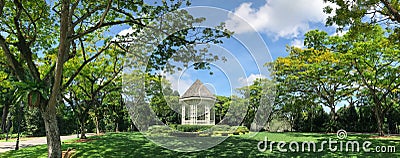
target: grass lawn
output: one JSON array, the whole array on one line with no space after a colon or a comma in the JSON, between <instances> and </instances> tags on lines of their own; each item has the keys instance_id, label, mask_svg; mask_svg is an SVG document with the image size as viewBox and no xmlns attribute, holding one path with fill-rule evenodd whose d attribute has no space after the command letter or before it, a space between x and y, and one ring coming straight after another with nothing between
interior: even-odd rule
<instances>
[{"instance_id":1,"label":"grass lawn","mask_svg":"<svg viewBox=\"0 0 400 158\"><path fill-rule=\"evenodd\" d=\"M305 141L313 141L317 142L317 151L320 147L320 142L331 138L337 140L336 134L299 133L267 133L263 132L251 137L252 133L248 134L230 137L220 144L212 148L202 151L189 153L172 151L159 146L146 139L142 134L136 132L134 133L110 133L100 136L96 136L90 137L90 141L75 143L76 139L63 142L63 150L70 148L76 148L75 157L153 157L151 158L160 157L267 157L265 156L274 157L388 157L400 157L400 136L384 138L372 138L371 135L361 134L348 134L347 140L357 140L361 142L368 141L372 142L371 151L377 146L395 146L397 151L393 153L364 152L361 146L359 152L330 152L326 144L324 151L315 153L311 152L279 152L275 144L273 153L268 150L264 152L260 152L257 147L258 142L266 137L268 138L268 141L284 141L288 143L292 141L304 142ZM47 150L45 145L25 148L18 151L12 151L0 154L0 157L47 157Z\"/></svg>"}]
</instances>

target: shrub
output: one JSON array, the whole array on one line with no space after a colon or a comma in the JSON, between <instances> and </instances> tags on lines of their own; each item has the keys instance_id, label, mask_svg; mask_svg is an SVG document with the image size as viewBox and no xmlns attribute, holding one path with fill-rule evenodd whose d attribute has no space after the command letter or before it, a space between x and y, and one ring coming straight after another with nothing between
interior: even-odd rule
<instances>
[{"instance_id":1,"label":"shrub","mask_svg":"<svg viewBox=\"0 0 400 158\"><path fill-rule=\"evenodd\" d=\"M177 124L169 124L168 126L173 129L177 130L177 126L180 126Z\"/></svg>"},{"instance_id":2,"label":"shrub","mask_svg":"<svg viewBox=\"0 0 400 158\"><path fill-rule=\"evenodd\" d=\"M187 132L198 132L207 130L211 128L212 127L214 126L212 125L178 125L177 128L178 131Z\"/></svg>"},{"instance_id":3,"label":"shrub","mask_svg":"<svg viewBox=\"0 0 400 158\"><path fill-rule=\"evenodd\" d=\"M167 135L172 132L173 132L173 128L172 130L169 126L159 125L154 125L150 127L149 127L147 131L148 134L153 135Z\"/></svg>"},{"instance_id":4,"label":"shrub","mask_svg":"<svg viewBox=\"0 0 400 158\"><path fill-rule=\"evenodd\" d=\"M202 132L198 133L198 136L203 137L208 137L212 135L212 133L208 132Z\"/></svg>"},{"instance_id":5,"label":"shrub","mask_svg":"<svg viewBox=\"0 0 400 158\"><path fill-rule=\"evenodd\" d=\"M212 134L214 136L226 136L231 135L234 133L231 131L213 131Z\"/></svg>"},{"instance_id":6,"label":"shrub","mask_svg":"<svg viewBox=\"0 0 400 158\"><path fill-rule=\"evenodd\" d=\"M216 125L212 127L211 130L214 131L229 131L230 130L230 126L228 125Z\"/></svg>"},{"instance_id":7,"label":"shrub","mask_svg":"<svg viewBox=\"0 0 400 158\"><path fill-rule=\"evenodd\" d=\"M245 126L232 126L230 129L231 132L236 135L240 134L244 134L249 132L249 129Z\"/></svg>"},{"instance_id":8,"label":"shrub","mask_svg":"<svg viewBox=\"0 0 400 158\"><path fill-rule=\"evenodd\" d=\"M11 139L16 139L18 135L19 134L13 133L15 134L9 133L8 138ZM2 133L4 134L0 134L0 140L5 139L6 139L6 133ZM22 133L20 134L20 138L26 137L26 134Z\"/></svg>"},{"instance_id":9,"label":"shrub","mask_svg":"<svg viewBox=\"0 0 400 158\"><path fill-rule=\"evenodd\" d=\"M195 132L197 133L187 132L173 132L169 133L170 136L185 137L195 137L199 136L199 133Z\"/></svg>"}]
</instances>

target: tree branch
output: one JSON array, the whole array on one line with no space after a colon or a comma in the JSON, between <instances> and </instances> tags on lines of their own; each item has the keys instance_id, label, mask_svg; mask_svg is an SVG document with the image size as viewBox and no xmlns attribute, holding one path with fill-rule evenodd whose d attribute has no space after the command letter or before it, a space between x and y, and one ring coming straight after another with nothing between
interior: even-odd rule
<instances>
[{"instance_id":1,"label":"tree branch","mask_svg":"<svg viewBox=\"0 0 400 158\"><path fill-rule=\"evenodd\" d=\"M53 82L51 94L48 103L48 107L52 107L56 106L57 100L56 100L59 95L61 83L62 81L62 75L64 66L65 56L69 51L70 47L70 42L68 38L70 22L69 13L69 9L70 1L68 0L63 0L62 2L60 22L60 41L58 50L57 59L54 76L54 82Z\"/></svg>"},{"instance_id":2,"label":"tree branch","mask_svg":"<svg viewBox=\"0 0 400 158\"><path fill-rule=\"evenodd\" d=\"M147 26L142 23L138 21L140 20L121 20L123 21L118 21L108 22L100 24L99 23L96 25L82 32L75 35L73 35L70 37L68 37L72 40L79 38L85 35L93 32L98 29L103 27L116 25L121 24L131 23L139 25L143 27Z\"/></svg>"},{"instance_id":3,"label":"tree branch","mask_svg":"<svg viewBox=\"0 0 400 158\"><path fill-rule=\"evenodd\" d=\"M5 5L5 1L4 0L0 0L0 15L4 14L3 13L3 9Z\"/></svg>"},{"instance_id":4,"label":"tree branch","mask_svg":"<svg viewBox=\"0 0 400 158\"><path fill-rule=\"evenodd\" d=\"M12 69L14 74L18 79L20 81L25 81L25 76L26 78L25 72L22 65L18 61L15 57L11 52L3 36L0 36L0 45L4 53L7 60L7 62L8 66Z\"/></svg>"},{"instance_id":5,"label":"tree branch","mask_svg":"<svg viewBox=\"0 0 400 158\"><path fill-rule=\"evenodd\" d=\"M32 52L29 47L29 46L26 41L26 39L22 33L20 26L21 25L19 19L20 21L21 14L23 10L23 6L22 5L18 0L14 0L14 2L17 7L17 14L14 18L14 23L17 33L18 43L17 41L17 46L23 58L26 60L28 67L30 73L35 80L35 81L40 82L40 75L38 70L36 66L33 61L32 56Z\"/></svg>"},{"instance_id":6,"label":"tree branch","mask_svg":"<svg viewBox=\"0 0 400 158\"><path fill-rule=\"evenodd\" d=\"M94 55L87 60L85 60L82 64L68 80L64 85L63 84L62 90L65 90L71 83L74 79L82 70L86 65L96 58L106 50L108 49L113 42L110 42L110 43L99 51Z\"/></svg>"},{"instance_id":7,"label":"tree branch","mask_svg":"<svg viewBox=\"0 0 400 158\"><path fill-rule=\"evenodd\" d=\"M74 22L72 23L72 27L74 27L80 23L91 15L97 11L98 11L104 7L105 6L97 6L97 7L90 11L89 10L83 15Z\"/></svg>"},{"instance_id":8,"label":"tree branch","mask_svg":"<svg viewBox=\"0 0 400 158\"><path fill-rule=\"evenodd\" d=\"M390 13L394 18L393 20L398 21L396 22L400 23L400 15L398 11L394 8L388 0L380 0L385 6L388 10Z\"/></svg>"}]
</instances>

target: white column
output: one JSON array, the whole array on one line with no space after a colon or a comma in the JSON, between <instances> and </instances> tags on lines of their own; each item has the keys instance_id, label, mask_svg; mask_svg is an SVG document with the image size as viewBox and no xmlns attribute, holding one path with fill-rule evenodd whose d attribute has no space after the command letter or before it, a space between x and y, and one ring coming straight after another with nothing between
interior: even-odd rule
<instances>
[{"instance_id":1,"label":"white column","mask_svg":"<svg viewBox=\"0 0 400 158\"><path fill-rule=\"evenodd\" d=\"M182 114L181 112L182 118L181 124L185 124L185 112L186 114L185 110L185 106L183 103L182 108L182 112L181 110Z\"/></svg>"},{"instance_id":2,"label":"white column","mask_svg":"<svg viewBox=\"0 0 400 158\"><path fill-rule=\"evenodd\" d=\"M210 109L210 117L211 115L211 111L213 113L212 118L213 116L212 122L211 120L212 125L215 125L215 110L212 106Z\"/></svg>"},{"instance_id":3,"label":"white column","mask_svg":"<svg viewBox=\"0 0 400 158\"><path fill-rule=\"evenodd\" d=\"M205 105L205 118L206 124L211 124L210 119L210 109L208 105Z\"/></svg>"},{"instance_id":4,"label":"white column","mask_svg":"<svg viewBox=\"0 0 400 158\"><path fill-rule=\"evenodd\" d=\"M195 114L196 112L195 105L190 105L191 109L190 110L190 120L191 124L195 124L195 119L196 121Z\"/></svg>"},{"instance_id":5,"label":"white column","mask_svg":"<svg viewBox=\"0 0 400 158\"><path fill-rule=\"evenodd\" d=\"M194 121L196 121L193 123L197 125L197 105L193 106L195 107L194 117Z\"/></svg>"}]
</instances>

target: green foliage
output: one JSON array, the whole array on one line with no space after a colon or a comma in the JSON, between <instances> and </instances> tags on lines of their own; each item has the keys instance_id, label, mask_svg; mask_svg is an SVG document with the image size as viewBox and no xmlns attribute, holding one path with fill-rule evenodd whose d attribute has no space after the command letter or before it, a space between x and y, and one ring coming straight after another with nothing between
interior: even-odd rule
<instances>
[{"instance_id":1,"label":"green foliage","mask_svg":"<svg viewBox=\"0 0 400 158\"><path fill-rule=\"evenodd\" d=\"M373 116L374 110L373 112L373 107L369 105L363 105L365 106L361 106L358 110L358 113L360 117L359 118L358 131L361 132L376 132L377 130L378 124L377 126L377 121L376 117Z\"/></svg>"},{"instance_id":2,"label":"green foliage","mask_svg":"<svg viewBox=\"0 0 400 158\"><path fill-rule=\"evenodd\" d=\"M251 85L239 88L236 90L244 96L245 105L247 105L245 113L246 113L244 118L242 124L248 128L251 128L251 124L254 122L259 123L263 126L271 120L273 113L279 108L273 103L275 99L275 82L271 80L264 78L257 78Z\"/></svg>"},{"instance_id":3,"label":"green foliage","mask_svg":"<svg viewBox=\"0 0 400 158\"><path fill-rule=\"evenodd\" d=\"M27 135L32 136L44 136L46 135L44 127L44 124L40 111L36 109L37 110L27 110L26 109L24 117L25 115L24 122L26 123L21 125L21 126ZM16 131L17 126L17 122L15 122L13 127L15 128L14 131L15 133Z\"/></svg>"},{"instance_id":4,"label":"green foliage","mask_svg":"<svg viewBox=\"0 0 400 158\"><path fill-rule=\"evenodd\" d=\"M170 84L168 80L160 77L150 76L147 79L147 81L151 87L149 87L149 94L152 94L150 105L152 109L158 118L165 124L180 124L181 119L180 121L181 115L176 111L180 111L181 109L179 102L179 93L171 88L171 82Z\"/></svg>"},{"instance_id":5,"label":"green foliage","mask_svg":"<svg viewBox=\"0 0 400 158\"><path fill-rule=\"evenodd\" d=\"M198 132L207 130L213 127L213 125L178 125L177 128L178 131L187 132Z\"/></svg>"},{"instance_id":6,"label":"green foliage","mask_svg":"<svg viewBox=\"0 0 400 158\"><path fill-rule=\"evenodd\" d=\"M338 111L338 122L340 127L345 130L349 132L354 132L358 131L359 114L358 114L355 106L350 106L346 107L347 106L340 108Z\"/></svg>"},{"instance_id":7,"label":"green foliage","mask_svg":"<svg viewBox=\"0 0 400 158\"><path fill-rule=\"evenodd\" d=\"M3 142L11 142L15 141L15 139L19 138L18 137L18 134L9 133L8 137L8 141L6 141L7 134L6 133L2 133L1 135L0 133L0 143ZM24 140L27 136L25 133L20 133L20 140ZM10 139L14 139L14 140L10 140Z\"/></svg>"},{"instance_id":8,"label":"green foliage","mask_svg":"<svg viewBox=\"0 0 400 158\"><path fill-rule=\"evenodd\" d=\"M313 30L306 33L304 43L306 48L302 49L293 47L289 48L290 55L276 60L273 65L274 73L274 78L278 81L278 85L280 93L280 97L278 98L278 102L290 102L294 99L303 100L308 104L306 109L313 109L319 104L330 108L332 122L336 122L336 107L339 102L345 101L350 98L351 94L358 88L351 83L354 81L351 65L347 65L345 60L343 60L344 56L341 52L335 52L335 48L329 48L330 44L335 41L335 37L329 37L326 32L315 30ZM283 103L284 106L291 103ZM286 98L292 98L289 100ZM338 127L332 127L335 129Z\"/></svg>"},{"instance_id":9,"label":"green foliage","mask_svg":"<svg viewBox=\"0 0 400 158\"><path fill-rule=\"evenodd\" d=\"M389 25L397 25L400 21L400 12L399 14L400 6L400 2L397 0L359 0L355 1L339 0L323 0L333 3L334 5L328 6L324 8L324 12L329 14L332 13L336 13L331 16L327 18L326 24L331 26L335 24L339 26L339 30L343 30L346 26L355 26L361 23L382 24L382 26ZM333 9L332 6L336 6ZM366 30L368 29L364 28Z\"/></svg>"},{"instance_id":10,"label":"green foliage","mask_svg":"<svg viewBox=\"0 0 400 158\"><path fill-rule=\"evenodd\" d=\"M66 106L65 104L60 104L57 108L57 121L59 126L60 134L63 135L67 135L74 134L76 133L78 129L77 129L79 125L76 117L74 116L73 111L72 111L70 106ZM41 121L41 119L37 119L40 121Z\"/></svg>"},{"instance_id":11,"label":"green foliage","mask_svg":"<svg viewBox=\"0 0 400 158\"><path fill-rule=\"evenodd\" d=\"M169 135L169 133L173 132L173 128L172 130L169 126L159 125L152 125L154 126L150 126L146 132L150 135L159 135L157 136L164 135Z\"/></svg>"},{"instance_id":12,"label":"green foliage","mask_svg":"<svg viewBox=\"0 0 400 158\"><path fill-rule=\"evenodd\" d=\"M380 25L361 24L352 27L344 36L329 36L323 31L313 30L305 34L305 49L291 47L287 50L290 52L289 56L279 58L270 65L273 71L274 78L278 83L278 97L277 102L282 106L284 111L293 111L299 108L308 111L305 116L310 116L310 122L314 121L315 112L309 112L320 105L330 108L330 121L325 123L328 132L333 132L338 130L341 125L337 122L336 106L342 102L346 102L353 107L362 100L370 100L368 104L372 104L375 116L378 122L378 131L382 136L385 111L393 107L397 100L398 90L400 85L399 72L400 72L398 42L391 41L389 37L396 33L389 30L382 29ZM293 116L298 115L299 111L295 113L285 113ZM315 129L312 125L310 129Z\"/></svg>"},{"instance_id":13,"label":"green foliage","mask_svg":"<svg viewBox=\"0 0 400 158\"><path fill-rule=\"evenodd\" d=\"M248 102L247 100L234 95L229 99L231 99L231 103L229 105L229 109L222 120L221 120L220 124L224 124L232 126L239 125L242 123L247 111L248 107Z\"/></svg>"},{"instance_id":14,"label":"green foliage","mask_svg":"<svg viewBox=\"0 0 400 158\"><path fill-rule=\"evenodd\" d=\"M228 125L214 125L213 128L212 126L210 130L213 131L229 131L231 127Z\"/></svg>"},{"instance_id":15,"label":"green foliage","mask_svg":"<svg viewBox=\"0 0 400 158\"><path fill-rule=\"evenodd\" d=\"M302 109L297 109L298 111L285 112L285 117L290 123L294 131L309 132L326 132L328 131L328 127L330 120L329 114L325 112L321 105L307 109L303 110L305 111L300 111ZM329 131L334 130L333 131L338 127L336 125L331 125Z\"/></svg>"},{"instance_id":16,"label":"green foliage","mask_svg":"<svg viewBox=\"0 0 400 158\"><path fill-rule=\"evenodd\" d=\"M400 109L398 108L394 108L390 110L389 109L387 116L386 114L388 125L388 131L391 133L400 133Z\"/></svg>"},{"instance_id":17,"label":"green foliage","mask_svg":"<svg viewBox=\"0 0 400 158\"><path fill-rule=\"evenodd\" d=\"M168 135L172 136L181 137L196 137L201 135L202 136L207 136L210 134L205 133L201 133L193 132L195 133L191 132L172 132Z\"/></svg>"},{"instance_id":18,"label":"green foliage","mask_svg":"<svg viewBox=\"0 0 400 158\"><path fill-rule=\"evenodd\" d=\"M229 131L236 135L238 134L242 134L249 133L249 129L245 126L233 126L231 127L230 127Z\"/></svg>"},{"instance_id":19,"label":"green foliage","mask_svg":"<svg viewBox=\"0 0 400 158\"><path fill-rule=\"evenodd\" d=\"M222 96L217 96L216 99L217 99L214 106L215 114L215 123L217 123L217 124L221 122L225 116L229 108L231 103L231 99L230 97Z\"/></svg>"}]
</instances>

